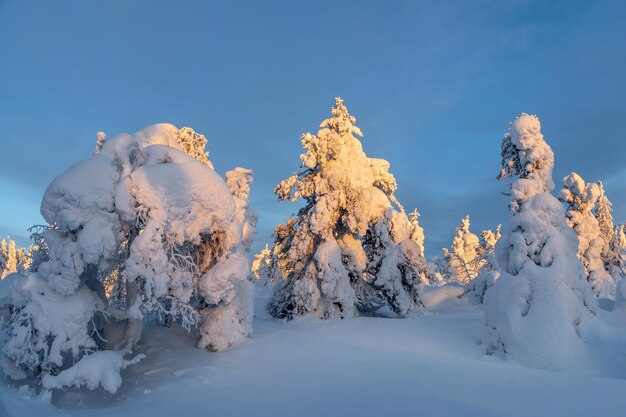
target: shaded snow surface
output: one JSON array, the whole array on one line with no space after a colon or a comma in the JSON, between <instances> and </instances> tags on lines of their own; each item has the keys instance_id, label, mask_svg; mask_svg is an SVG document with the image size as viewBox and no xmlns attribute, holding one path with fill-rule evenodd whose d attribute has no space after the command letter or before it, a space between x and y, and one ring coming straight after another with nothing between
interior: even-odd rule
<instances>
[{"instance_id":1,"label":"shaded snow surface","mask_svg":"<svg viewBox=\"0 0 626 417\"><path fill-rule=\"evenodd\" d=\"M124 382L116 395L110 395L101 388L91 392L77 389L53 393L52 406L3 382L0 388L0 417L59 416L93 417L218 416L299 416L497 416L623 416L626 408L626 352L614 346L597 347L595 356L602 359L582 370L565 373L532 369L484 355L484 348L479 341L484 329L484 315L480 306L470 306L456 298L456 290L446 302L440 290L433 299L432 310L421 316L407 319L365 318L329 321L306 319L285 323L269 319L264 312L265 299L257 299L254 337L228 352L208 353L195 349L195 338L178 328L147 328L147 341L139 349L147 358L123 372ZM626 323L626 316L612 318L618 322Z\"/></svg>"}]
</instances>

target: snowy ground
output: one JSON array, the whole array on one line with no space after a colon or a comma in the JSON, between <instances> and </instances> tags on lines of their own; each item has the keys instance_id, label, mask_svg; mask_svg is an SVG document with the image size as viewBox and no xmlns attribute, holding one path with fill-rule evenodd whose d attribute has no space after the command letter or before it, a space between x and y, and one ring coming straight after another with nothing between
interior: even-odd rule
<instances>
[{"instance_id":1,"label":"snowy ground","mask_svg":"<svg viewBox=\"0 0 626 417\"><path fill-rule=\"evenodd\" d=\"M467 306L455 299L433 307L429 313L412 319L361 318L341 321L306 320L286 323L270 320L263 312L263 300L258 299L254 338L228 352L208 353L195 349L193 339L179 329L151 328L147 336L151 349L143 348L148 358L125 371L123 386L116 395L108 394L101 389L91 392L80 390L54 394L52 406L6 386L0 386L0 417L51 416L111 417L124 416L256 416L525 416L624 416L626 412L626 351L596 348L596 357L604 358L588 368L566 373L536 370L486 356L479 340L483 327L483 312L479 307Z\"/></svg>"}]
</instances>

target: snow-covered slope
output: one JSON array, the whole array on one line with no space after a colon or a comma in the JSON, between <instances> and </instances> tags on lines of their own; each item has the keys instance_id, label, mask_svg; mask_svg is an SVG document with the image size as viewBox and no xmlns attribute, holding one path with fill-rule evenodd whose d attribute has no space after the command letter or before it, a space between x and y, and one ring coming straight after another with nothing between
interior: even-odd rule
<instances>
[{"instance_id":1,"label":"snow-covered slope","mask_svg":"<svg viewBox=\"0 0 626 417\"><path fill-rule=\"evenodd\" d=\"M100 388L96 391L74 390L54 393L53 406L34 399L26 392L4 386L0 387L0 417L59 416L92 417L225 416L407 416L411 415L446 416L622 416L626 406L626 363L623 350L613 345L593 348L597 362L587 368L561 373L532 369L484 355L484 348L479 341L484 328L484 316L481 307L466 305L453 290L447 300L438 289L430 301L431 313L403 320L382 318L357 318L350 320L322 321L310 318L286 323L269 319L264 312L265 299L257 299L254 337L228 352L208 353L195 349L195 338L180 329L150 328L145 332L152 350L141 350L147 358L124 372L124 382L116 395L110 395Z\"/></svg>"}]
</instances>

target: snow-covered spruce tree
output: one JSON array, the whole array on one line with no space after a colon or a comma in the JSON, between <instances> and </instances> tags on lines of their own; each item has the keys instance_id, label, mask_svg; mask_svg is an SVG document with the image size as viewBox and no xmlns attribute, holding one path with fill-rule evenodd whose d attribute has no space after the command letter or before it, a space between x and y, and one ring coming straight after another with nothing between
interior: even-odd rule
<instances>
[{"instance_id":1,"label":"snow-covered spruce tree","mask_svg":"<svg viewBox=\"0 0 626 417\"><path fill-rule=\"evenodd\" d=\"M554 157L552 150L544 140L538 118L524 113L511 124L511 133L505 135L502 145L502 170L498 179L510 178L511 212L510 231L496 244L495 268L501 273L495 284L485 295L485 308L487 329L485 341L491 353L498 353L528 365L546 368L560 368L576 361L579 352L585 349L581 336L593 320L598 305L584 276L583 268L577 257L578 242L575 233L567 224L563 206L550 192L554 187L552 176Z\"/></svg>"},{"instance_id":2,"label":"snow-covered spruce tree","mask_svg":"<svg viewBox=\"0 0 626 417\"><path fill-rule=\"evenodd\" d=\"M410 232L410 238L419 245L420 249L420 254L423 258L424 254L424 249L425 237L424 230L419 223L419 219L420 213L415 209L409 214Z\"/></svg>"},{"instance_id":3,"label":"snow-covered spruce tree","mask_svg":"<svg viewBox=\"0 0 626 417\"><path fill-rule=\"evenodd\" d=\"M252 263L251 270L253 274L257 281L261 283L262 287L274 281L274 277L272 265L273 258L272 253L267 243L266 243L264 248L258 253L254 256Z\"/></svg>"},{"instance_id":4,"label":"snow-covered spruce tree","mask_svg":"<svg viewBox=\"0 0 626 417\"><path fill-rule=\"evenodd\" d=\"M237 218L243 227L242 234L242 243L247 253L253 241L258 219L258 215L249 208L250 185L253 181L252 170L244 168L238 167L225 173L226 184L230 189L235 199L235 203L237 212Z\"/></svg>"},{"instance_id":5,"label":"snow-covered spruce tree","mask_svg":"<svg viewBox=\"0 0 626 417\"><path fill-rule=\"evenodd\" d=\"M317 134L304 134L301 139L305 152L301 156L303 170L281 182L274 190L280 200L304 200L305 205L299 211L297 215L275 229L273 252L277 269L284 278L278 286L268 307L273 317L290 319L303 315L312 315L327 319L350 317L361 311L371 311L386 305L401 317L421 307L419 298L420 286L425 279L426 266L420 246L411 237L412 232L418 233L410 224L409 218L393 196L397 186L387 161L367 157L358 138L363 135L341 99L337 98L331 117L323 121Z\"/></svg>"},{"instance_id":6,"label":"snow-covered spruce tree","mask_svg":"<svg viewBox=\"0 0 626 417\"><path fill-rule=\"evenodd\" d=\"M479 273L475 278L465 285L462 297L466 297L474 304L482 304L484 301L484 297L488 289L492 287L499 276L499 272L494 267L495 262L493 258L495 251L495 247L501 236L501 225L497 225L495 232L491 230L483 230L480 236L480 240L479 255L476 262Z\"/></svg>"},{"instance_id":7,"label":"snow-covered spruce tree","mask_svg":"<svg viewBox=\"0 0 626 417\"><path fill-rule=\"evenodd\" d=\"M585 268L585 274L591 286L596 297L615 299L615 282L605 268L602 254L608 245L603 236L597 220L593 212L600 193L598 185L594 183L586 183L577 173L572 173L564 178L564 186L558 198L566 204L566 217L568 225L575 231L578 238L578 256Z\"/></svg>"},{"instance_id":8,"label":"snow-covered spruce tree","mask_svg":"<svg viewBox=\"0 0 626 417\"><path fill-rule=\"evenodd\" d=\"M30 254L26 252L25 248L21 248L16 251L17 268L17 272L24 273L29 270L32 260Z\"/></svg>"},{"instance_id":9,"label":"snow-covered spruce tree","mask_svg":"<svg viewBox=\"0 0 626 417\"><path fill-rule=\"evenodd\" d=\"M605 244L603 247L602 254L605 268L611 275L616 283L626 276L626 271L620 253L620 246L619 225L615 226L612 214L613 211L611 202L605 194L603 183L599 180L598 184L599 190L599 196L596 205L595 216L598 222L601 236L604 240Z\"/></svg>"},{"instance_id":10,"label":"snow-covered spruce tree","mask_svg":"<svg viewBox=\"0 0 626 417\"><path fill-rule=\"evenodd\" d=\"M7 244L6 240L0 240L0 279L4 278L4 272L9 256L8 244Z\"/></svg>"},{"instance_id":11,"label":"snow-covered spruce tree","mask_svg":"<svg viewBox=\"0 0 626 417\"><path fill-rule=\"evenodd\" d=\"M468 214L461 222L460 226L456 230L450 250L445 249L444 254L446 265L446 273L448 280L465 284L470 282L480 273L481 265L481 248L478 236L470 231L470 218Z\"/></svg>"},{"instance_id":12,"label":"snow-covered spruce tree","mask_svg":"<svg viewBox=\"0 0 626 417\"><path fill-rule=\"evenodd\" d=\"M42 200L41 213L51 226L41 230L47 258L39 264L36 271L25 275L13 274L0 285L0 305L10 305L12 312L7 328L2 363L6 375L18 380L41 373L44 389L85 383L81 370L102 369L101 379L87 383L91 390L100 384L113 393L121 382L119 371L140 358L127 361L122 358L139 342L145 318L161 315L178 320L186 329L200 323L199 347L211 350L223 350L251 333L251 284L248 280L249 265L242 236L241 210L247 203L236 204L236 198L244 198L242 192L235 196L224 180L212 169L203 148L206 140L187 128L181 130L168 123L148 127L133 135L122 135L100 142L94 156L72 166L49 185ZM102 279L113 274L124 289L124 301L118 309L109 305ZM116 322L123 326L124 332L106 332Z\"/></svg>"},{"instance_id":13,"label":"snow-covered spruce tree","mask_svg":"<svg viewBox=\"0 0 626 417\"><path fill-rule=\"evenodd\" d=\"M18 259L18 250L17 252L15 241L9 239L8 243L4 240L0 241L0 279L3 279L10 274L17 272L19 264Z\"/></svg>"},{"instance_id":14,"label":"snow-covered spruce tree","mask_svg":"<svg viewBox=\"0 0 626 417\"><path fill-rule=\"evenodd\" d=\"M599 194L596 203L595 216L597 220L601 235L607 244L612 241L615 233L615 226L612 214L613 211L611 202L606 195L602 181L598 181L597 185Z\"/></svg>"},{"instance_id":15,"label":"snow-covered spruce tree","mask_svg":"<svg viewBox=\"0 0 626 417\"><path fill-rule=\"evenodd\" d=\"M613 239L609 244L610 261L609 270L616 281L620 281L626 278L626 224L622 224L620 225L616 225L614 229Z\"/></svg>"},{"instance_id":16,"label":"snow-covered spruce tree","mask_svg":"<svg viewBox=\"0 0 626 417\"><path fill-rule=\"evenodd\" d=\"M626 224L615 225L615 231L611 245L611 250L615 251L617 255L615 259L615 263L614 267L616 268L618 273L616 275L621 278L618 282L616 288L616 296L615 300L614 311L626 311L626 251Z\"/></svg>"},{"instance_id":17,"label":"snow-covered spruce tree","mask_svg":"<svg viewBox=\"0 0 626 417\"><path fill-rule=\"evenodd\" d=\"M489 258L495 251L495 247L498 241L501 237L501 225L498 225L495 231L489 229L481 231L480 240L480 250L481 266L481 270L486 267L491 267L490 263Z\"/></svg>"}]
</instances>

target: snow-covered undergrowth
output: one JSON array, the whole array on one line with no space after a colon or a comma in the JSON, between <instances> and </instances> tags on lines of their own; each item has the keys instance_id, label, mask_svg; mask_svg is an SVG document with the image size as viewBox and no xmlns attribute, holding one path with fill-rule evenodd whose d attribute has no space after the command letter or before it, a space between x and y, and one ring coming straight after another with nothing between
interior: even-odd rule
<instances>
[{"instance_id":1,"label":"snow-covered undergrowth","mask_svg":"<svg viewBox=\"0 0 626 417\"><path fill-rule=\"evenodd\" d=\"M457 298L459 288L454 289L427 288L423 295L431 307L423 316L406 319L366 318L332 321L305 318L286 323L268 318L264 310L267 299L256 299L255 337L227 352L209 353L195 349L195 338L182 329L148 328L137 350L147 357L123 372L124 384L114 396L103 390L71 389L54 393L51 405L32 397L25 389L0 387L0 415L8 417L50 416L103 417L179 415L187 417L214 416L296 416L307 417L356 415L363 416L401 416L405 415L542 417L567 416L621 416L625 406L626 372L623 344L593 344L588 347L592 361L566 372L553 372L524 367L511 360L505 361L486 355L480 340L484 330L483 308ZM626 328L615 327L622 335Z\"/></svg>"}]
</instances>

